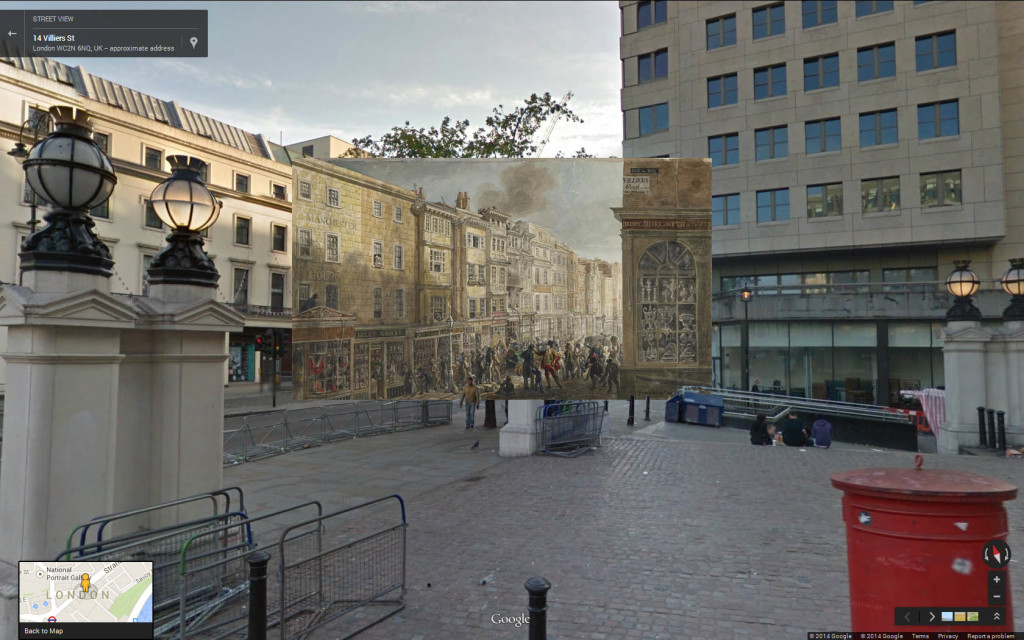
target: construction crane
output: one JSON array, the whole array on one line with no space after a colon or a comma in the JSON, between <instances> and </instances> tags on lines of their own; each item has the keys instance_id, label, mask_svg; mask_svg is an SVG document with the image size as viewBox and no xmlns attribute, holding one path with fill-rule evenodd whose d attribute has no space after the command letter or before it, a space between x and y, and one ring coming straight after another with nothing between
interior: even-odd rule
<instances>
[{"instance_id":1,"label":"construction crane","mask_svg":"<svg viewBox=\"0 0 1024 640\"><path fill-rule=\"evenodd\" d=\"M560 111L554 114L545 131L540 141L534 154L535 157L540 157L543 150L549 140L555 126L562 115ZM573 96L573 92L570 89L563 97L558 104L563 107L564 107Z\"/></svg>"}]
</instances>

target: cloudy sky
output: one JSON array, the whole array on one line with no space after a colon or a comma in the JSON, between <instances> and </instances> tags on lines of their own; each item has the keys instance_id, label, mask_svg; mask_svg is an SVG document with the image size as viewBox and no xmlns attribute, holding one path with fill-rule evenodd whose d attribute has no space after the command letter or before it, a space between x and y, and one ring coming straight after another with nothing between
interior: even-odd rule
<instances>
[{"instance_id":1,"label":"cloudy sky","mask_svg":"<svg viewBox=\"0 0 1024 640\"><path fill-rule=\"evenodd\" d=\"M243 128L288 143L328 134L347 140L368 135L376 136L407 120L416 127L437 125L445 114L479 125L496 104L515 105L533 92L575 93L571 106L585 123L559 122L542 156L550 157L561 151L569 155L581 146L602 157L621 156L620 67L618 56L619 13L616 2L407 2L188 2L140 3L46 2L46 9L89 8L209 9L209 58L59 59L96 74ZM5 9L38 9L40 4L7 2Z\"/></svg>"}]
</instances>

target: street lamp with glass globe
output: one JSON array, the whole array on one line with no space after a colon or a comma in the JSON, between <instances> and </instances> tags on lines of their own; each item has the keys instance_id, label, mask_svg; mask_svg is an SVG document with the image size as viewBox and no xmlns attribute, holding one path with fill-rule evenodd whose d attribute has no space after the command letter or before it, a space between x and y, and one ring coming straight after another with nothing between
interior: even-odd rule
<instances>
[{"instance_id":1,"label":"street lamp with glass globe","mask_svg":"<svg viewBox=\"0 0 1024 640\"><path fill-rule=\"evenodd\" d=\"M969 267L970 260L954 261L955 268L946 279L945 285L948 292L955 297L953 306L947 312L945 317L949 320L960 320L979 321L982 315L980 310L973 305L971 298L980 289L980 281L978 277Z\"/></svg>"},{"instance_id":2,"label":"street lamp with glass globe","mask_svg":"<svg viewBox=\"0 0 1024 640\"><path fill-rule=\"evenodd\" d=\"M1012 296L1011 303L1003 312L1002 316L1005 321L1019 321L1024 320L1024 258L1009 259L1011 267L1001 278L1001 287L1008 295Z\"/></svg>"},{"instance_id":3,"label":"street lamp with glass globe","mask_svg":"<svg viewBox=\"0 0 1024 640\"><path fill-rule=\"evenodd\" d=\"M49 111L56 124L55 130L33 146L22 164L30 187L37 196L52 207L44 216L47 226L29 236L22 246L21 257L22 271L42 270L73 272L111 277L113 261L108 247L93 232L94 222L87 212L109 200L117 180L108 157L92 139L91 118L85 110L68 106L54 106Z\"/></svg>"},{"instance_id":4,"label":"street lamp with glass globe","mask_svg":"<svg viewBox=\"0 0 1024 640\"><path fill-rule=\"evenodd\" d=\"M217 200L203 182L201 174L207 163L197 158L183 155L175 155L167 157L173 174L153 190L151 197L151 203L159 219L173 231L167 236L168 244L153 259L148 271L150 284L184 284L216 288L219 275L213 262L203 249L201 231L213 225L219 214L220 208Z\"/></svg>"}]
</instances>

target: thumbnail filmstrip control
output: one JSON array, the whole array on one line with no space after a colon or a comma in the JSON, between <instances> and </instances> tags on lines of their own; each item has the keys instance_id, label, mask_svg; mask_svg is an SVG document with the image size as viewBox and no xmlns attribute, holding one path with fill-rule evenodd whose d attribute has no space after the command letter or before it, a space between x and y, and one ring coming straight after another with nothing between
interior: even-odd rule
<instances>
[{"instance_id":1,"label":"thumbnail filmstrip control","mask_svg":"<svg viewBox=\"0 0 1024 640\"><path fill-rule=\"evenodd\" d=\"M961 626L1001 626L1006 624L1007 577L1007 567L1011 557L1010 547L1003 540L993 540L985 544L982 553L982 558L987 568L987 607L897 607L895 611L895 624L905 626L912 625Z\"/></svg>"}]
</instances>

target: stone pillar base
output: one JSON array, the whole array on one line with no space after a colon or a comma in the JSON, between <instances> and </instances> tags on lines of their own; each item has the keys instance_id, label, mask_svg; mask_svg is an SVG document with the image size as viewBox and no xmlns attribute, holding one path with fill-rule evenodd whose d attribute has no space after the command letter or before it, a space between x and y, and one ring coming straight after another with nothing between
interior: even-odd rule
<instances>
[{"instance_id":1,"label":"stone pillar base","mask_svg":"<svg viewBox=\"0 0 1024 640\"><path fill-rule=\"evenodd\" d=\"M517 424L510 422L499 431L499 457L517 457L533 455L536 451L536 437L535 426L531 424Z\"/></svg>"}]
</instances>

